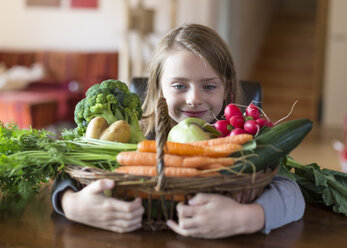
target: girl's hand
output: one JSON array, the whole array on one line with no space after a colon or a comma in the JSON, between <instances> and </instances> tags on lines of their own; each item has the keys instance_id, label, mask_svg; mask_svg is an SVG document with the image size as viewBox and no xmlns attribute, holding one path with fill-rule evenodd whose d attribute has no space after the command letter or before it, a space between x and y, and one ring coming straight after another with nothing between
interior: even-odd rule
<instances>
[{"instance_id":1,"label":"girl's hand","mask_svg":"<svg viewBox=\"0 0 347 248\"><path fill-rule=\"evenodd\" d=\"M104 179L102 180L98 180L90 184L77 193L71 190L65 191L61 201L62 207L66 217L71 220L88 225L121 233L133 231L141 227L142 217L144 210L141 204L141 199L138 198L131 202L127 202L113 198L104 196L103 191L112 189L114 186L114 180Z\"/></svg>"},{"instance_id":2,"label":"girl's hand","mask_svg":"<svg viewBox=\"0 0 347 248\"><path fill-rule=\"evenodd\" d=\"M206 238L220 238L245 233L252 233L260 230L264 226L265 216L263 208L257 204L241 204L230 198L215 194L208 194L200 193L189 200L188 206L180 202L177 206L179 224L171 220L167 222L168 226L179 235Z\"/></svg>"}]
</instances>

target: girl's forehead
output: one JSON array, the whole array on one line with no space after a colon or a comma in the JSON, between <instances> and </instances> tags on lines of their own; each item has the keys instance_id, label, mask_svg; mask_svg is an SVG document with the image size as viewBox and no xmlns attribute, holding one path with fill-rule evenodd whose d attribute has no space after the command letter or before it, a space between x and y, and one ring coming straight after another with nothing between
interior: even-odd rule
<instances>
[{"instance_id":1,"label":"girl's forehead","mask_svg":"<svg viewBox=\"0 0 347 248\"><path fill-rule=\"evenodd\" d=\"M214 77L218 76L210 64L201 56L185 49L176 49L169 54L163 62L162 75L173 77L175 77L179 74L186 75L186 74L191 75L197 74L203 77Z\"/></svg>"}]
</instances>

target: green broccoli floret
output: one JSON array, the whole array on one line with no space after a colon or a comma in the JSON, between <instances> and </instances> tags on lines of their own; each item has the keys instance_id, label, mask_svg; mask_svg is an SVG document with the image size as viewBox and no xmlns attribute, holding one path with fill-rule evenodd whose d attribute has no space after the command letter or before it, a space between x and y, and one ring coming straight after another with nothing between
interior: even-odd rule
<instances>
[{"instance_id":1,"label":"green broccoli floret","mask_svg":"<svg viewBox=\"0 0 347 248\"><path fill-rule=\"evenodd\" d=\"M75 110L75 121L77 125L78 132L74 133L85 133L88 124L95 116L101 116L105 118L109 125L118 120L124 120L128 122L131 128L131 136L130 143L137 143L145 139L144 135L140 129L138 121L142 116L142 109L140 99L138 95L129 91L128 86L119 80L104 80L101 84L96 84L92 86L87 90L86 97L77 104Z\"/></svg>"}]
</instances>

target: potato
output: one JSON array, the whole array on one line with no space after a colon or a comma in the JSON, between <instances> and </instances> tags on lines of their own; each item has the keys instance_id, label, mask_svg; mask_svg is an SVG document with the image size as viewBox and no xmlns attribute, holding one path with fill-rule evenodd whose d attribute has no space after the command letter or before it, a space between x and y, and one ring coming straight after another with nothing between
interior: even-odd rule
<instances>
[{"instance_id":1,"label":"potato","mask_svg":"<svg viewBox=\"0 0 347 248\"><path fill-rule=\"evenodd\" d=\"M99 139L99 138L104 131L109 126L107 122L103 117L99 116L94 118L89 122L89 123L87 127L86 132L85 134L86 138L90 138Z\"/></svg>"},{"instance_id":2,"label":"potato","mask_svg":"<svg viewBox=\"0 0 347 248\"><path fill-rule=\"evenodd\" d=\"M120 120L113 123L106 129L104 131L101 135L99 140L113 141L118 142L125 143L129 142L131 133L130 126L127 122L123 120Z\"/></svg>"}]
</instances>

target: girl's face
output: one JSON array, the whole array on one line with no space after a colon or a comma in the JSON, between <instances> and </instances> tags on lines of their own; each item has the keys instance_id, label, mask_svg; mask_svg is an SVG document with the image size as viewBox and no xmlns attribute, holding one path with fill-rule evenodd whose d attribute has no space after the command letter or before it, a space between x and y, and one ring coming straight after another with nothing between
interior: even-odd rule
<instances>
[{"instance_id":1,"label":"girl's face","mask_svg":"<svg viewBox=\"0 0 347 248\"><path fill-rule=\"evenodd\" d=\"M212 122L222 109L225 95L223 82L209 64L197 55L184 49L179 49L172 53L165 61L163 65L162 77L160 81L163 95L166 99L170 117L179 122L188 117L193 117L202 119L209 123Z\"/></svg>"}]
</instances>

